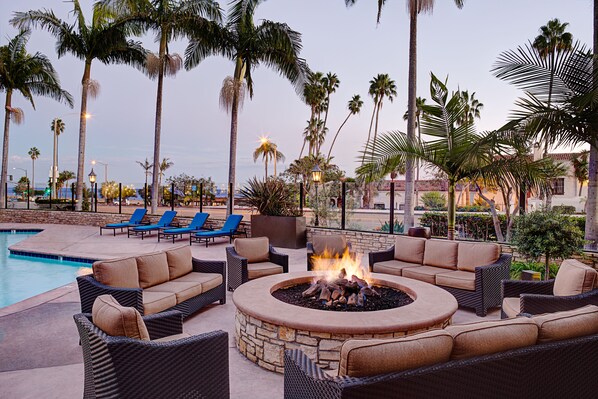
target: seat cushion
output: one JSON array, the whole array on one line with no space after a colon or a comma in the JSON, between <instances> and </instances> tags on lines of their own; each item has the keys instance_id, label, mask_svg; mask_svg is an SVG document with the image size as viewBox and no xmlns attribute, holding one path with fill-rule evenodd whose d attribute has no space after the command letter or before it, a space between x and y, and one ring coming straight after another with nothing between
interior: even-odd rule
<instances>
[{"instance_id":1,"label":"seat cushion","mask_svg":"<svg viewBox=\"0 0 598 399\"><path fill-rule=\"evenodd\" d=\"M215 273L209 273L193 272L186 275L173 280L173 282L193 282L201 284L202 292L206 292L223 284L223 278L221 274Z\"/></svg>"},{"instance_id":2,"label":"seat cushion","mask_svg":"<svg viewBox=\"0 0 598 399\"><path fill-rule=\"evenodd\" d=\"M457 270L458 247L459 243L454 241L430 239L425 241L425 249L423 263L424 265L444 268L448 269Z\"/></svg>"},{"instance_id":3,"label":"seat cushion","mask_svg":"<svg viewBox=\"0 0 598 399\"><path fill-rule=\"evenodd\" d=\"M169 342L191 337L191 335L187 333L179 333L181 334L177 334L160 338L158 339L152 340L152 342L162 343Z\"/></svg>"},{"instance_id":4,"label":"seat cushion","mask_svg":"<svg viewBox=\"0 0 598 399\"><path fill-rule=\"evenodd\" d=\"M237 238L234 242L234 248L238 255L244 258L247 258L248 263L265 262L269 260L269 241L267 237L259 237L255 238Z\"/></svg>"},{"instance_id":5,"label":"seat cushion","mask_svg":"<svg viewBox=\"0 0 598 399\"><path fill-rule=\"evenodd\" d=\"M395 238L394 253L394 259L408 263L423 264L424 254L426 242L426 238L419 238L400 235Z\"/></svg>"},{"instance_id":6,"label":"seat cushion","mask_svg":"<svg viewBox=\"0 0 598 399\"><path fill-rule=\"evenodd\" d=\"M95 325L107 334L111 336L123 336L131 338L146 340L150 339L148 331L140 314L134 307L123 307L110 295L100 295L95 299L92 309L92 320Z\"/></svg>"},{"instance_id":7,"label":"seat cushion","mask_svg":"<svg viewBox=\"0 0 598 399\"><path fill-rule=\"evenodd\" d=\"M169 269L166 252L158 252L137 257L136 259L139 276L139 285L145 289L167 281L169 280Z\"/></svg>"},{"instance_id":8,"label":"seat cushion","mask_svg":"<svg viewBox=\"0 0 598 399\"><path fill-rule=\"evenodd\" d=\"M169 292L162 292L143 290L143 297L144 315L148 315L158 313L162 311L166 310L176 305L177 303L176 294Z\"/></svg>"},{"instance_id":9,"label":"seat cushion","mask_svg":"<svg viewBox=\"0 0 598 399\"><path fill-rule=\"evenodd\" d=\"M169 280L175 279L189 273L193 271L191 246L187 245L183 246L166 251L167 260L169 271Z\"/></svg>"},{"instance_id":10,"label":"seat cushion","mask_svg":"<svg viewBox=\"0 0 598 399\"><path fill-rule=\"evenodd\" d=\"M589 335L598 334L598 306L589 305L584 307L572 310L535 316L531 318L539 326L538 343L548 342L575 338Z\"/></svg>"},{"instance_id":11,"label":"seat cushion","mask_svg":"<svg viewBox=\"0 0 598 399\"><path fill-rule=\"evenodd\" d=\"M339 371L339 376L361 377L401 371L449 361L453 343L452 336L443 330L434 330L402 338L392 339L346 340L341 349Z\"/></svg>"},{"instance_id":12,"label":"seat cushion","mask_svg":"<svg viewBox=\"0 0 598 399\"><path fill-rule=\"evenodd\" d=\"M345 235L332 235L330 236L313 236L312 241L313 246L314 250L314 254L319 255L323 255L325 252L329 257L340 256L344 253L347 248L347 241Z\"/></svg>"},{"instance_id":13,"label":"seat cushion","mask_svg":"<svg viewBox=\"0 0 598 399\"><path fill-rule=\"evenodd\" d=\"M152 287L145 289L145 291L150 292L167 292L175 294L177 304L178 304L202 293L202 287L200 283L196 282L179 282L169 281Z\"/></svg>"},{"instance_id":14,"label":"seat cushion","mask_svg":"<svg viewBox=\"0 0 598 399\"><path fill-rule=\"evenodd\" d=\"M435 277L435 283L436 285L449 287L471 291L475 291L475 272L457 270L444 273L437 274Z\"/></svg>"},{"instance_id":15,"label":"seat cushion","mask_svg":"<svg viewBox=\"0 0 598 399\"><path fill-rule=\"evenodd\" d=\"M269 275L283 273L283 267L270 262L261 262L259 263L248 264L247 268L248 270L248 276L249 280Z\"/></svg>"},{"instance_id":16,"label":"seat cushion","mask_svg":"<svg viewBox=\"0 0 598 399\"><path fill-rule=\"evenodd\" d=\"M426 266L422 266L418 267L412 267L406 268L402 270L402 276L426 282L431 284L435 284L436 280L436 275L441 273L445 273L449 272L447 269L438 267Z\"/></svg>"},{"instance_id":17,"label":"seat cushion","mask_svg":"<svg viewBox=\"0 0 598 399\"><path fill-rule=\"evenodd\" d=\"M481 322L469 324L448 326L445 330L453 336L453 347L451 359L463 359L496 353L528 346L535 345L538 335L538 328L536 324L533 320L526 318L515 318L496 321Z\"/></svg>"},{"instance_id":18,"label":"seat cushion","mask_svg":"<svg viewBox=\"0 0 598 399\"><path fill-rule=\"evenodd\" d=\"M460 270L474 272L476 267L490 265L496 262L500 256L501 248L498 244L488 243L464 242L459 242L458 247L457 268Z\"/></svg>"},{"instance_id":19,"label":"seat cushion","mask_svg":"<svg viewBox=\"0 0 598 399\"><path fill-rule=\"evenodd\" d=\"M554 284L553 292L555 296L569 296L576 295L590 291L594 289L595 281L597 277L597 273L595 269L576 260L568 259L563 261L557 273Z\"/></svg>"},{"instance_id":20,"label":"seat cushion","mask_svg":"<svg viewBox=\"0 0 598 399\"><path fill-rule=\"evenodd\" d=\"M503 299L502 306L502 311L506 314L508 318L512 318L516 317L520 312L521 314L520 302L520 298L518 297L507 297Z\"/></svg>"},{"instance_id":21,"label":"seat cushion","mask_svg":"<svg viewBox=\"0 0 598 399\"><path fill-rule=\"evenodd\" d=\"M400 276L402 275L402 270L406 268L421 267L421 264L404 262L405 261L393 260L378 262L373 264L373 272L390 274Z\"/></svg>"},{"instance_id":22,"label":"seat cushion","mask_svg":"<svg viewBox=\"0 0 598 399\"><path fill-rule=\"evenodd\" d=\"M121 259L109 260L95 262L92 266L93 274L95 279L102 284L114 287L131 288L140 288L139 282L139 278L136 260L134 257Z\"/></svg>"}]
</instances>

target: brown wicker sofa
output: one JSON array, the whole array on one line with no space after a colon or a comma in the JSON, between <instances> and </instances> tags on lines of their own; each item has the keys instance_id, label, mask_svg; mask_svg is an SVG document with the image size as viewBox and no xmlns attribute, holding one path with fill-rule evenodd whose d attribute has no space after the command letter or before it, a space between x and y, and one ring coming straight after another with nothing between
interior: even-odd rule
<instances>
[{"instance_id":1,"label":"brown wicker sofa","mask_svg":"<svg viewBox=\"0 0 598 399\"><path fill-rule=\"evenodd\" d=\"M331 376L318 367L311 359L299 350L285 351L284 397L288 399L314 399L341 398L345 399L378 398L433 398L454 399L473 398L495 399L574 398L583 399L595 398L598 391L598 381L595 364L598 353L598 306L588 306L574 310L537 316L450 326L443 330L434 330L398 339L347 340L342 346L339 376Z\"/></svg>"},{"instance_id":2,"label":"brown wicker sofa","mask_svg":"<svg viewBox=\"0 0 598 399\"><path fill-rule=\"evenodd\" d=\"M143 316L170 310L179 310L185 318L207 305L217 301L221 304L226 303L226 261L206 261L192 258L190 246L186 245L169 250L132 257L100 261L93 263L93 274L77 278L81 302L82 313L90 313L94 302L97 297L104 294L110 294L122 305L136 308Z\"/></svg>"},{"instance_id":3,"label":"brown wicker sofa","mask_svg":"<svg viewBox=\"0 0 598 399\"><path fill-rule=\"evenodd\" d=\"M455 296L460 306L474 308L477 316L486 316L487 309L500 306L502 298L501 291L501 281L509 278L511 259L511 254L502 254L499 244L471 242L462 242L401 236L397 236L394 246L385 251L369 253L369 268L374 272L391 274L419 280L434 284L448 291Z\"/></svg>"}]
</instances>

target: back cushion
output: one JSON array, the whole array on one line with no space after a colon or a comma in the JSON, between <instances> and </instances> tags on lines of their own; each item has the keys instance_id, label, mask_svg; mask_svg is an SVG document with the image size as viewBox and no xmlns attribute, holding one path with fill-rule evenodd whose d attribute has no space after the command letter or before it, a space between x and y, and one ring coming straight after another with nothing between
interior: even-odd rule
<instances>
[{"instance_id":1,"label":"back cushion","mask_svg":"<svg viewBox=\"0 0 598 399\"><path fill-rule=\"evenodd\" d=\"M340 376L360 377L407 370L449 361L453 343L452 336L443 330L435 330L397 339L382 339L348 340L342 345L339 372Z\"/></svg>"},{"instance_id":2,"label":"back cushion","mask_svg":"<svg viewBox=\"0 0 598 399\"><path fill-rule=\"evenodd\" d=\"M110 295L100 295L95 299L92 309L92 322L107 334L111 336L123 336L131 338L146 340L150 340L149 333L139 312L134 307L123 307Z\"/></svg>"},{"instance_id":3,"label":"back cushion","mask_svg":"<svg viewBox=\"0 0 598 399\"><path fill-rule=\"evenodd\" d=\"M140 288L136 259L133 257L124 259L108 260L95 262L92 267L94 278L99 282L108 286L126 288Z\"/></svg>"},{"instance_id":4,"label":"back cushion","mask_svg":"<svg viewBox=\"0 0 598 399\"><path fill-rule=\"evenodd\" d=\"M458 247L457 267L459 270L475 272L475 268L479 266L485 266L490 265L496 262L500 255L501 249L498 244L459 242Z\"/></svg>"},{"instance_id":5,"label":"back cushion","mask_svg":"<svg viewBox=\"0 0 598 399\"><path fill-rule=\"evenodd\" d=\"M448 326L445 330L453 336L453 350L451 355L451 359L463 359L505 351L535 344L538 336L538 328L536 324L533 320L525 318L515 318L497 321L483 322L469 324Z\"/></svg>"},{"instance_id":6,"label":"back cushion","mask_svg":"<svg viewBox=\"0 0 598 399\"><path fill-rule=\"evenodd\" d=\"M163 251L158 253L144 255L136 258L139 277L139 285L143 288L147 288L169 281L169 270L167 256Z\"/></svg>"},{"instance_id":7,"label":"back cushion","mask_svg":"<svg viewBox=\"0 0 598 399\"><path fill-rule=\"evenodd\" d=\"M248 263L264 262L269 260L269 241L267 237L258 237L256 238L239 238L234 240L234 248L238 255L247 259Z\"/></svg>"},{"instance_id":8,"label":"back cushion","mask_svg":"<svg viewBox=\"0 0 598 399\"><path fill-rule=\"evenodd\" d=\"M589 305L584 307L572 310L546 314L533 317L532 320L539 326L538 343L542 343L598 334L598 307L593 305Z\"/></svg>"},{"instance_id":9,"label":"back cushion","mask_svg":"<svg viewBox=\"0 0 598 399\"><path fill-rule=\"evenodd\" d=\"M432 266L456 270L457 268L458 242L453 241L429 239L430 240L426 240L425 247L424 259L423 261L424 265Z\"/></svg>"},{"instance_id":10,"label":"back cushion","mask_svg":"<svg viewBox=\"0 0 598 399\"><path fill-rule=\"evenodd\" d=\"M335 235L331 236L313 236L312 241L314 250L314 254L319 255L323 254L326 250L330 256L339 256L343 254L347 246L346 236L342 235Z\"/></svg>"},{"instance_id":11,"label":"back cushion","mask_svg":"<svg viewBox=\"0 0 598 399\"><path fill-rule=\"evenodd\" d=\"M193 271L192 260L192 256L191 247L188 245L184 245L184 246L166 251L167 260L169 271L169 279L171 280L180 277L189 273Z\"/></svg>"},{"instance_id":12,"label":"back cushion","mask_svg":"<svg viewBox=\"0 0 598 399\"><path fill-rule=\"evenodd\" d=\"M557 273L554 284L553 292L555 296L566 296L577 295L594 289L594 284L597 277L597 273L595 269L576 260L568 259L563 261Z\"/></svg>"},{"instance_id":13,"label":"back cushion","mask_svg":"<svg viewBox=\"0 0 598 399\"><path fill-rule=\"evenodd\" d=\"M421 264L423 263L426 240L425 238L420 238L405 236L396 236L395 243L394 258L401 261Z\"/></svg>"}]
</instances>

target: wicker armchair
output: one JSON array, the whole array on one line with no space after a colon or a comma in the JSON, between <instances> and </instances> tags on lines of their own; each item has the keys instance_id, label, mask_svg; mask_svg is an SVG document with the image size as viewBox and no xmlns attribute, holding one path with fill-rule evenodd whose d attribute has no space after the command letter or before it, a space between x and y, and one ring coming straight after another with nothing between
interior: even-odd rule
<instances>
[{"instance_id":1,"label":"wicker armchair","mask_svg":"<svg viewBox=\"0 0 598 399\"><path fill-rule=\"evenodd\" d=\"M309 271L313 270L314 264L314 257L324 255L324 252L329 251L332 256L342 256L345 251L348 250L351 257L355 258L356 254L352 250L352 246L350 242L346 240L345 236L339 235L335 235L333 236L314 236L312 239L313 242L307 242L307 270Z\"/></svg>"},{"instance_id":2,"label":"wicker armchair","mask_svg":"<svg viewBox=\"0 0 598 399\"><path fill-rule=\"evenodd\" d=\"M157 342L117 336L109 336L91 322L91 314L75 314L74 318L80 336L83 353L85 377L84 398L206 398L229 398L228 334L221 330L166 342ZM175 334L182 333L182 314L176 310L143 317L152 340Z\"/></svg>"},{"instance_id":3,"label":"wicker armchair","mask_svg":"<svg viewBox=\"0 0 598 399\"><path fill-rule=\"evenodd\" d=\"M229 291L233 291L238 287L252 278L250 269L255 266L268 264L273 267L263 271L260 276L263 275L279 273L280 269L275 266L280 266L283 273L288 273L288 255L277 252L271 245L267 244L269 248L267 257L268 261L262 262L252 262L246 257L241 256L237 251L234 246L226 247L228 271L228 287ZM242 240L251 240L253 239L239 238L235 240L235 245Z\"/></svg>"}]
</instances>

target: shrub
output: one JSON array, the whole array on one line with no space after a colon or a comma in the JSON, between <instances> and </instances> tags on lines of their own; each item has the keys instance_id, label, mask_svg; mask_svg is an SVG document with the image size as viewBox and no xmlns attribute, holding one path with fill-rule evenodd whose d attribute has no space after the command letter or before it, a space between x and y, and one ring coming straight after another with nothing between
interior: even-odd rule
<instances>
[{"instance_id":1,"label":"shrub","mask_svg":"<svg viewBox=\"0 0 598 399\"><path fill-rule=\"evenodd\" d=\"M399 234L404 233L404 227L403 223L395 219L394 223L393 228L395 234ZM390 228L389 223L390 222L386 221L381 225L380 230L381 232L385 232L386 233L390 232Z\"/></svg>"},{"instance_id":2,"label":"shrub","mask_svg":"<svg viewBox=\"0 0 598 399\"><path fill-rule=\"evenodd\" d=\"M272 177L262 181L255 178L249 180L246 187L241 189L240 193L244 200L247 204L256 208L261 215L276 216L300 216L300 211L297 204L297 193L294 185L285 183L282 179Z\"/></svg>"},{"instance_id":3,"label":"shrub","mask_svg":"<svg viewBox=\"0 0 598 399\"><path fill-rule=\"evenodd\" d=\"M576 210L574 206L566 205L556 205L558 206L553 206L552 209L553 211L558 213L571 215L576 213Z\"/></svg>"},{"instance_id":4,"label":"shrub","mask_svg":"<svg viewBox=\"0 0 598 399\"><path fill-rule=\"evenodd\" d=\"M428 209L434 210L446 207L446 196L442 193L432 191L434 192L427 192L421 195L420 199L423 203L425 208Z\"/></svg>"},{"instance_id":5,"label":"shrub","mask_svg":"<svg viewBox=\"0 0 598 399\"><path fill-rule=\"evenodd\" d=\"M541 273L541 278L545 280L545 264L538 262L514 261L511 266L510 273L510 277L515 280L520 279L522 270L532 270ZM555 278L559 268L559 265L555 263L550 263L550 272L549 277L550 279Z\"/></svg>"},{"instance_id":6,"label":"shrub","mask_svg":"<svg viewBox=\"0 0 598 399\"><path fill-rule=\"evenodd\" d=\"M486 205L487 206L481 205L468 205L470 206L465 206L457 207L457 212L489 212L490 208Z\"/></svg>"},{"instance_id":7,"label":"shrub","mask_svg":"<svg viewBox=\"0 0 598 399\"><path fill-rule=\"evenodd\" d=\"M477 240L492 241L497 240L493 223L492 218L489 214L471 214L463 213L456 215L456 228L458 232L457 237ZM447 214L442 212L425 212L420 219L420 225L430 227L432 236L437 236L446 237L448 232L448 227ZM499 214L499 220L503 229L506 229L506 218L504 214Z\"/></svg>"}]
</instances>

